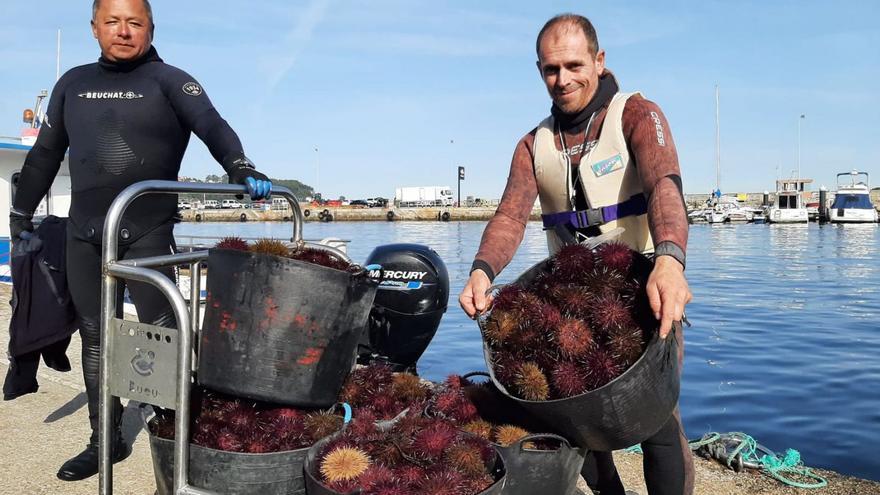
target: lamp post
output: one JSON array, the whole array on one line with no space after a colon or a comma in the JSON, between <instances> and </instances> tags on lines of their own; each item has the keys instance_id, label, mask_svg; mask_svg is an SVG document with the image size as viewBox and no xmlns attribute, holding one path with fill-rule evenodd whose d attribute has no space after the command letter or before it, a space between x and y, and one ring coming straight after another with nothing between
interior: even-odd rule
<instances>
[{"instance_id":1,"label":"lamp post","mask_svg":"<svg viewBox=\"0 0 880 495\"><path fill-rule=\"evenodd\" d=\"M315 193L320 193L320 166L319 153L319 149L316 145L314 148L316 160L316 186Z\"/></svg>"},{"instance_id":2,"label":"lamp post","mask_svg":"<svg viewBox=\"0 0 880 495\"><path fill-rule=\"evenodd\" d=\"M461 195L460 190L461 185L461 181L465 179L465 167L463 166L458 166L458 202L457 207L461 207L460 199Z\"/></svg>"}]
</instances>

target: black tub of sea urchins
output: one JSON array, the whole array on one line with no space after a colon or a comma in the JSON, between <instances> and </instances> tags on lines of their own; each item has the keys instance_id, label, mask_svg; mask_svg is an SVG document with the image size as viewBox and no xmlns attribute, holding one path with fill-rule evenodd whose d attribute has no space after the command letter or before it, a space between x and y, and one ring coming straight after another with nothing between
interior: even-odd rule
<instances>
[{"instance_id":1,"label":"black tub of sea urchins","mask_svg":"<svg viewBox=\"0 0 880 495\"><path fill-rule=\"evenodd\" d=\"M580 446L599 451L611 451L640 443L658 431L668 419L679 399L678 329L663 340L659 338L658 324L648 303L645 286L653 266L652 260L620 243L607 243L593 250L579 245L567 246L554 256L539 262L497 293L490 312L480 319L485 357L494 385L531 413Z\"/></svg>"}]
</instances>

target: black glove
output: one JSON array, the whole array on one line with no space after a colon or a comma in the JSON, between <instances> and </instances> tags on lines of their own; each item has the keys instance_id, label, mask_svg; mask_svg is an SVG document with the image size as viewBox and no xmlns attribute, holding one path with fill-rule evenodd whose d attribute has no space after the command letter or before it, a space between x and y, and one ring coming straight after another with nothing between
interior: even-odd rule
<instances>
[{"instance_id":1,"label":"black glove","mask_svg":"<svg viewBox=\"0 0 880 495\"><path fill-rule=\"evenodd\" d=\"M243 155L238 156L224 161L224 167L227 171L230 184L237 184L246 185L250 196L252 200L267 199L271 196L272 184L269 178L265 175L255 170L255 168L248 158Z\"/></svg>"},{"instance_id":2,"label":"black glove","mask_svg":"<svg viewBox=\"0 0 880 495\"><path fill-rule=\"evenodd\" d=\"M14 241L21 237L22 232L26 233L25 237L34 231L34 226L32 222L33 213L28 213L12 208L10 212L10 238Z\"/></svg>"}]
</instances>

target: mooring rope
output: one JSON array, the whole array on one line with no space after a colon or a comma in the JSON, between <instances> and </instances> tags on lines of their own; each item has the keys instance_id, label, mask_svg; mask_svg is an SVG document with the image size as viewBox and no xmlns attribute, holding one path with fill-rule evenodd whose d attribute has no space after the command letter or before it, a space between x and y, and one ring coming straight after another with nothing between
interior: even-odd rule
<instances>
[{"instance_id":1,"label":"mooring rope","mask_svg":"<svg viewBox=\"0 0 880 495\"><path fill-rule=\"evenodd\" d=\"M754 438L747 434L740 432L732 432L723 434L715 432L710 432L703 435L700 439L689 442L689 446L692 451L703 449L712 457L726 464L726 466L739 472L744 467L760 469L761 473L773 478L787 485L800 488L814 489L827 486L827 479L813 472L809 467L805 466L798 451L793 449L787 449L784 456L780 458L777 454L763 446L759 445ZM643 453L641 445L634 445L624 450L631 453ZM736 444L732 450L727 449L729 444ZM802 481L806 479L812 481Z\"/></svg>"}]
</instances>

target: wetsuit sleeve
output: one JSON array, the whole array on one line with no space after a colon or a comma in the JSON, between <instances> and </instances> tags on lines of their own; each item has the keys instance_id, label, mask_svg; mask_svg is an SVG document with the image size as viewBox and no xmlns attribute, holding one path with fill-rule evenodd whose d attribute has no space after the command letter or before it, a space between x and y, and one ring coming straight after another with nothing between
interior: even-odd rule
<instances>
[{"instance_id":1,"label":"wetsuit sleeve","mask_svg":"<svg viewBox=\"0 0 880 495\"><path fill-rule=\"evenodd\" d=\"M69 140L64 121L64 106L65 90L67 78L63 77L58 82L53 90L49 103L45 119L41 126L36 142L27 155L20 174L13 206L16 210L26 213L33 213L50 188L63 160L69 144Z\"/></svg>"},{"instance_id":2,"label":"wetsuit sleeve","mask_svg":"<svg viewBox=\"0 0 880 495\"><path fill-rule=\"evenodd\" d=\"M623 117L623 127L630 153L636 164L648 202L648 221L655 247L668 242L679 248L682 254L686 252L688 236L687 215L677 154L667 120L658 106L649 100L634 96L627 101Z\"/></svg>"},{"instance_id":3,"label":"wetsuit sleeve","mask_svg":"<svg viewBox=\"0 0 880 495\"><path fill-rule=\"evenodd\" d=\"M531 139L530 134L519 141L512 160L506 187L499 205L494 215L487 225L483 233L479 249L476 255L473 268L489 269L492 273L487 273L491 280L500 273L512 259L523 238L525 227L537 196L537 185L532 168L533 156L528 143Z\"/></svg>"},{"instance_id":4,"label":"wetsuit sleeve","mask_svg":"<svg viewBox=\"0 0 880 495\"><path fill-rule=\"evenodd\" d=\"M163 90L182 123L204 142L215 160L223 164L229 156L243 156L243 149L240 139L227 122L217 111L201 85L191 76L185 72L167 65L168 69L163 81Z\"/></svg>"}]
</instances>

